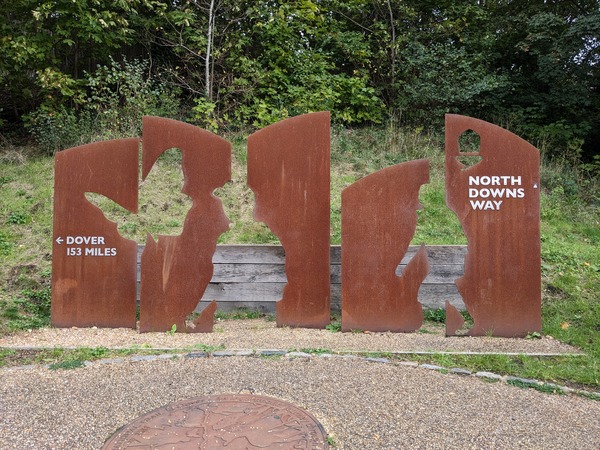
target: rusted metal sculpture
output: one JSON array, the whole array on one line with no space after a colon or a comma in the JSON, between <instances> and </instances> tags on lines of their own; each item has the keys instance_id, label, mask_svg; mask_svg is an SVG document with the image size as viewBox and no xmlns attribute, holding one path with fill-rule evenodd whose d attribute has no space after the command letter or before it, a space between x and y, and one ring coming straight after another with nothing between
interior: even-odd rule
<instances>
[{"instance_id":1,"label":"rusted metal sculpture","mask_svg":"<svg viewBox=\"0 0 600 450\"><path fill-rule=\"evenodd\" d=\"M323 427L311 414L289 403L270 397L240 394L205 396L172 403L144 415L117 431L103 446L103 450L136 448L219 449L289 449L324 450L329 448Z\"/></svg>"},{"instance_id":2,"label":"rusted metal sculpture","mask_svg":"<svg viewBox=\"0 0 600 450\"><path fill-rule=\"evenodd\" d=\"M182 153L182 166L184 178L183 192L192 198L192 206L185 219L182 232L179 236L159 236L157 242L149 234L142 257L140 305L140 332L167 331L175 327L177 331L200 332L212 331L212 318L217 305L213 303L190 325L186 325L186 318L193 312L201 298L213 274L212 256L215 250L218 236L228 229L229 223L219 199L212 194L215 189L224 185L231 178L231 147L229 143L214 134L183 122L155 117L143 117L143 148L142 175L145 179L158 157L170 148L179 148Z\"/></svg>"},{"instance_id":3,"label":"rusted metal sculpture","mask_svg":"<svg viewBox=\"0 0 600 450\"><path fill-rule=\"evenodd\" d=\"M499 127L483 121L458 115L446 115L446 204L457 214L468 240L468 252L465 259L464 276L455 282L474 323L468 335L525 336L528 332L541 331L541 285L539 177L539 153L537 149L517 136ZM480 148L478 152L460 152L459 137L469 129L480 136ZM481 161L469 168L461 163L461 157L481 157Z\"/></svg>"},{"instance_id":4,"label":"rusted metal sculpture","mask_svg":"<svg viewBox=\"0 0 600 450\"><path fill-rule=\"evenodd\" d=\"M90 144L58 152L55 157L54 216L53 235L51 324L56 327L136 327L136 267L137 243L120 237L115 223L108 220L100 209L86 199L85 193L90 192L104 195L132 212L137 212L138 194L138 162L139 140L135 138Z\"/></svg>"},{"instance_id":5,"label":"rusted metal sculpture","mask_svg":"<svg viewBox=\"0 0 600 450\"><path fill-rule=\"evenodd\" d=\"M455 336L458 330L463 326L465 322L464 318L457 308L452 305L447 299L445 305L446 316L445 325L445 332L446 336Z\"/></svg>"},{"instance_id":6,"label":"rusted metal sculpture","mask_svg":"<svg viewBox=\"0 0 600 450\"><path fill-rule=\"evenodd\" d=\"M277 326L320 328L326 326L330 320L329 246L330 218L330 157L329 112L319 112L287 119L260 130L250 136L248 142L248 184L255 194L256 202L254 213L255 219L266 223L280 239L286 253L286 273L288 283L284 289L283 298L276 305Z\"/></svg>"},{"instance_id":7,"label":"rusted metal sculpture","mask_svg":"<svg viewBox=\"0 0 600 450\"><path fill-rule=\"evenodd\" d=\"M342 331L355 329L378 331L411 332L421 327L423 319L422 307L417 298L419 288L429 271L426 249L423 244L399 276L395 272L404 256L415 231L417 222L417 210L421 208L418 198L420 186L429 181L429 161L417 160L396 165L376 172L356 182L342 191Z\"/></svg>"}]
</instances>

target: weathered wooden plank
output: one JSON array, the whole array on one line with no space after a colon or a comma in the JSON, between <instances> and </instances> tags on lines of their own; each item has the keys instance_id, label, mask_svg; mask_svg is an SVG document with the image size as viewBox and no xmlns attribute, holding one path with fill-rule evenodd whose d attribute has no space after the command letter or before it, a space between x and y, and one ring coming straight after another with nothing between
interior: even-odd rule
<instances>
[{"instance_id":1,"label":"weathered wooden plank","mask_svg":"<svg viewBox=\"0 0 600 450\"><path fill-rule=\"evenodd\" d=\"M247 264L214 264L214 272L210 283L231 282L243 283L248 282L263 283L286 282L285 266L281 264L260 264L251 263ZM446 284L453 281L462 275L464 266L455 264L438 264L432 266L429 274L424 281L425 284ZM341 284L341 265L332 265L330 268L330 281L334 284ZM396 275L401 275L406 265L399 265L396 271Z\"/></svg>"},{"instance_id":2,"label":"weathered wooden plank","mask_svg":"<svg viewBox=\"0 0 600 450\"><path fill-rule=\"evenodd\" d=\"M285 272L285 266L282 264L254 264L256 263L232 264L214 264L214 271L211 283L228 282L249 282L262 283L287 282L287 278Z\"/></svg>"},{"instance_id":3,"label":"weathered wooden plank","mask_svg":"<svg viewBox=\"0 0 600 450\"><path fill-rule=\"evenodd\" d=\"M233 301L242 301L257 302L264 301L273 302L282 299L283 290L286 284L285 282L277 283L258 283L250 282L248 283L212 283L207 287L202 300Z\"/></svg>"},{"instance_id":4,"label":"weathered wooden plank","mask_svg":"<svg viewBox=\"0 0 600 450\"><path fill-rule=\"evenodd\" d=\"M213 264L244 264L248 263L253 264L285 264L285 253L282 245L233 244L235 245L218 245L213 258ZM451 246L437 246L427 246L428 256L431 264L463 264L467 250L466 246L459 245ZM331 246L330 251L330 265L341 265L341 246ZM406 254L401 263L402 264L407 264L417 251L420 246L410 246ZM144 247L141 244L138 248L138 263Z\"/></svg>"},{"instance_id":5,"label":"weathered wooden plank","mask_svg":"<svg viewBox=\"0 0 600 450\"><path fill-rule=\"evenodd\" d=\"M215 283L227 282L232 283L245 283L249 282L260 283L274 283L287 282L284 266L280 265L263 265L243 264L239 265L231 264L225 265L215 265L213 277L210 282ZM431 271L424 281L424 284L452 284L457 279L463 275L463 265L437 265L431 267ZM341 284L341 271L339 266L331 266L331 275L330 280L332 284ZM406 265L400 265L396 271L396 275L401 275ZM138 286L140 280L138 276Z\"/></svg>"},{"instance_id":6,"label":"weathered wooden plank","mask_svg":"<svg viewBox=\"0 0 600 450\"><path fill-rule=\"evenodd\" d=\"M275 302L280 299L285 283L267 283L263 284L251 283L220 283L209 285L198 307L200 310L212 300L216 300L220 310L231 310L234 305L251 308L257 308L271 312L275 312ZM419 291L418 299L425 309L445 308L445 300L449 300L451 304L460 310L464 310L464 303L454 285L423 285ZM331 285L331 300L332 310L337 311L341 310L341 285Z\"/></svg>"},{"instance_id":7,"label":"weathered wooden plank","mask_svg":"<svg viewBox=\"0 0 600 450\"><path fill-rule=\"evenodd\" d=\"M215 283L208 286L202 300L207 301L214 300L226 302L244 301L255 302L263 301L268 302L278 301L281 297L285 283ZM429 296L438 298L442 301L447 298L453 305L455 300L461 298L454 285L422 285L419 291L419 301L425 302ZM338 304L341 294L340 285L332 285L330 289L332 300L337 299Z\"/></svg>"}]
</instances>

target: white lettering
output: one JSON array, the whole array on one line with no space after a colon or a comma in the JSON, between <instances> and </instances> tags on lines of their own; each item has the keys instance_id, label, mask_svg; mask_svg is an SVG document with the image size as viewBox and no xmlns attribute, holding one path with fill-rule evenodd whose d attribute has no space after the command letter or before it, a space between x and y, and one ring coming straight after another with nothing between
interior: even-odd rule
<instances>
[{"instance_id":1,"label":"white lettering","mask_svg":"<svg viewBox=\"0 0 600 450\"><path fill-rule=\"evenodd\" d=\"M107 248L94 247L90 248L86 248L85 251L85 256L116 256L117 252L117 248ZM80 250L82 249L77 249Z\"/></svg>"},{"instance_id":2,"label":"white lettering","mask_svg":"<svg viewBox=\"0 0 600 450\"><path fill-rule=\"evenodd\" d=\"M486 202L484 201L478 201L470 200L471 205L473 210L482 210Z\"/></svg>"},{"instance_id":3,"label":"white lettering","mask_svg":"<svg viewBox=\"0 0 600 450\"><path fill-rule=\"evenodd\" d=\"M81 256L82 252L81 248L75 247L68 247L66 248L67 256Z\"/></svg>"},{"instance_id":4,"label":"white lettering","mask_svg":"<svg viewBox=\"0 0 600 450\"><path fill-rule=\"evenodd\" d=\"M487 200L470 200L471 207L475 210L499 210L503 201L501 200L497 201Z\"/></svg>"},{"instance_id":5,"label":"white lettering","mask_svg":"<svg viewBox=\"0 0 600 450\"><path fill-rule=\"evenodd\" d=\"M468 183L470 186L475 185L481 185L486 186L490 185L495 186L520 185L522 184L522 176L499 175L501 176L496 175L492 176L469 176Z\"/></svg>"},{"instance_id":6,"label":"white lettering","mask_svg":"<svg viewBox=\"0 0 600 450\"><path fill-rule=\"evenodd\" d=\"M70 245L105 245L105 238L102 236L66 236L66 243Z\"/></svg>"},{"instance_id":7,"label":"white lettering","mask_svg":"<svg viewBox=\"0 0 600 450\"><path fill-rule=\"evenodd\" d=\"M524 188L476 188L470 187L468 190L468 199L487 199L524 198L526 193ZM522 176L498 175L491 176L469 176L468 179L469 186L496 186L521 185L522 181ZM499 210L503 201L481 200L470 200L472 208L478 210Z\"/></svg>"}]
</instances>

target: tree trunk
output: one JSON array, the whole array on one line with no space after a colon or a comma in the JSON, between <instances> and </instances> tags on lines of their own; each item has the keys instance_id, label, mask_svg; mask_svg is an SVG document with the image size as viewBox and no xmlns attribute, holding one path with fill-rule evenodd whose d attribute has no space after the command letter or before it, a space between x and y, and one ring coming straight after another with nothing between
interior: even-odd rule
<instances>
[{"instance_id":1,"label":"tree trunk","mask_svg":"<svg viewBox=\"0 0 600 450\"><path fill-rule=\"evenodd\" d=\"M215 0L211 0L210 2L208 22L207 43L206 55L205 70L205 79L206 101L213 101L212 83L211 68L211 56L214 32L215 16Z\"/></svg>"}]
</instances>

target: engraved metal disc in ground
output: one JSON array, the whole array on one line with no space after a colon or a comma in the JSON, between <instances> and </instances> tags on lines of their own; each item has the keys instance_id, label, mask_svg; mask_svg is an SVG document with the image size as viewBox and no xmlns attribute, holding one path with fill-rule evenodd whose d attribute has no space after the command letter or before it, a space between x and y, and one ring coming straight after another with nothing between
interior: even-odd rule
<instances>
[{"instance_id":1,"label":"engraved metal disc in ground","mask_svg":"<svg viewBox=\"0 0 600 450\"><path fill-rule=\"evenodd\" d=\"M326 434L320 423L309 413L289 403L269 397L240 394L204 396L169 404L144 415L117 431L104 445L103 450L130 449L266 449L328 449Z\"/></svg>"}]
</instances>

